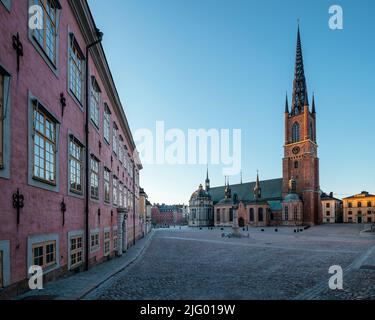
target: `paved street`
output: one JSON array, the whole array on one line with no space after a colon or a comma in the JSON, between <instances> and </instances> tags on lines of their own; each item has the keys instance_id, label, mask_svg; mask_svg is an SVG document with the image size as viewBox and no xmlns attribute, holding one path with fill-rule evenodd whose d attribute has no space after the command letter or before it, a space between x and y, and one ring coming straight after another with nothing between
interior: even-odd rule
<instances>
[{"instance_id":1,"label":"paved street","mask_svg":"<svg viewBox=\"0 0 375 320\"><path fill-rule=\"evenodd\" d=\"M271 228L266 228L264 232L259 229L249 229L250 237L239 239L221 237L231 230L166 229L156 230L149 245L140 255L137 260L85 296L84 299L256 299L375 299L375 236L360 235L363 225L324 225L309 229L295 234L293 228L280 228L278 232ZM344 291L333 291L328 288L329 277L328 270L331 265L340 265L344 271Z\"/></svg>"}]
</instances>

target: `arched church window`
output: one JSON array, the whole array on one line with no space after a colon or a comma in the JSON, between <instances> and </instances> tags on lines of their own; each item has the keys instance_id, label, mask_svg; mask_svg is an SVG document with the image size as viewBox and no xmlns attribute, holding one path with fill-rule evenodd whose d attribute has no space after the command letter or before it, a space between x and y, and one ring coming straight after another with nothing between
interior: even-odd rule
<instances>
[{"instance_id":1,"label":"arched church window","mask_svg":"<svg viewBox=\"0 0 375 320\"><path fill-rule=\"evenodd\" d=\"M294 164L294 168L297 169L298 169L299 165L298 161L295 161Z\"/></svg>"},{"instance_id":2,"label":"arched church window","mask_svg":"<svg viewBox=\"0 0 375 320\"><path fill-rule=\"evenodd\" d=\"M301 141L300 140L300 126L298 122L297 122L293 124L292 131L292 141L293 143Z\"/></svg>"},{"instance_id":3,"label":"arched church window","mask_svg":"<svg viewBox=\"0 0 375 320\"><path fill-rule=\"evenodd\" d=\"M259 208L258 211L258 221L262 222L264 221L263 212L263 208Z\"/></svg>"},{"instance_id":4,"label":"arched church window","mask_svg":"<svg viewBox=\"0 0 375 320\"><path fill-rule=\"evenodd\" d=\"M312 122L310 122L309 129L309 136L311 140L314 140L314 137L313 126Z\"/></svg>"},{"instance_id":5,"label":"arched church window","mask_svg":"<svg viewBox=\"0 0 375 320\"><path fill-rule=\"evenodd\" d=\"M294 220L297 221L298 219L298 208L296 205L294 208Z\"/></svg>"},{"instance_id":6,"label":"arched church window","mask_svg":"<svg viewBox=\"0 0 375 320\"><path fill-rule=\"evenodd\" d=\"M252 223L254 220L254 209L252 208L250 208L249 213L249 219Z\"/></svg>"},{"instance_id":7,"label":"arched church window","mask_svg":"<svg viewBox=\"0 0 375 320\"><path fill-rule=\"evenodd\" d=\"M285 206L284 209L284 220L287 221L289 220L289 211L287 206Z\"/></svg>"}]
</instances>

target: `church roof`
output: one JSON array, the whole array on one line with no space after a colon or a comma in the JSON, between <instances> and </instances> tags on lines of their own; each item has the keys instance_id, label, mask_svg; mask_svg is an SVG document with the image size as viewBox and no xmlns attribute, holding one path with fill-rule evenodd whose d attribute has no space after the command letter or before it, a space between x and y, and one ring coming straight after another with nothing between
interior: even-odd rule
<instances>
[{"instance_id":1,"label":"church roof","mask_svg":"<svg viewBox=\"0 0 375 320\"><path fill-rule=\"evenodd\" d=\"M282 178L277 179L260 181L260 185L262 189L260 201L265 200L280 200L282 197ZM231 190L233 194L237 194L239 201L247 202L251 202L255 201L254 194L253 190L257 182L250 182L248 183L238 184L234 185L230 185ZM221 201L224 197L224 192L225 186L220 186L218 187L214 187L209 190L212 200L215 204Z\"/></svg>"}]
</instances>

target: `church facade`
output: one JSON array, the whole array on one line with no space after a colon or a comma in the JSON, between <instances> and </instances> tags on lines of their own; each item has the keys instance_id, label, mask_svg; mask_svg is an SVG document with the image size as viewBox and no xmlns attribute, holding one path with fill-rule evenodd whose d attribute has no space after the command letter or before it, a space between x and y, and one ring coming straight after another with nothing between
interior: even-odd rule
<instances>
[{"instance_id":1,"label":"church facade","mask_svg":"<svg viewBox=\"0 0 375 320\"><path fill-rule=\"evenodd\" d=\"M269 180L261 181L258 173L255 182L230 185L227 178L224 185L211 189L208 170L204 189L202 184L192 195L189 202L190 213L189 218L189 226L195 227L211 226L224 227L233 225L234 211L237 210L238 223L240 227L251 226L276 226L280 225L299 226L322 224L322 215L319 179L319 164L316 128L316 110L314 94L310 108L303 59L300 32L298 27L294 81L291 106L286 96L284 116L285 135L284 154L282 161L282 178Z\"/></svg>"}]
</instances>

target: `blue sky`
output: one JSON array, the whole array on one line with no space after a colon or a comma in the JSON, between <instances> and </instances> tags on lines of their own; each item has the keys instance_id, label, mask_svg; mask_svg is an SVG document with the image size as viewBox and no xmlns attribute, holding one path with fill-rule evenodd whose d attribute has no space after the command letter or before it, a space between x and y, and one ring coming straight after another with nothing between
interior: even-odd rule
<instances>
[{"instance_id":1,"label":"blue sky","mask_svg":"<svg viewBox=\"0 0 375 320\"><path fill-rule=\"evenodd\" d=\"M375 88L374 40L375 20L375 4L374 0L349 1L305 0L273 1L227 0L105 0L89 0L98 27L104 32L103 44L131 129L148 128L155 131L155 121L165 121L166 128L195 129L225 128L242 130L242 164L244 181L253 181L259 168L261 180L282 177L283 140L283 117L286 90L291 97L294 71L297 19L300 19L302 43L308 92L315 92L317 112L317 136L319 147L321 188L328 192L333 191L339 198L366 190L375 194L375 150L374 146ZM191 194L205 178L206 165L174 166L146 165L141 174L141 183L152 202L187 203ZM341 5L344 11L344 30L330 30L328 8L334 4ZM222 166L210 166L211 185L223 184ZM240 175L230 177L230 182L239 183Z\"/></svg>"}]
</instances>

